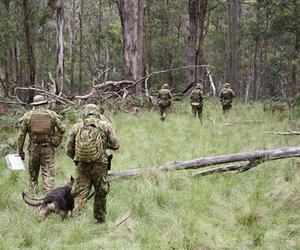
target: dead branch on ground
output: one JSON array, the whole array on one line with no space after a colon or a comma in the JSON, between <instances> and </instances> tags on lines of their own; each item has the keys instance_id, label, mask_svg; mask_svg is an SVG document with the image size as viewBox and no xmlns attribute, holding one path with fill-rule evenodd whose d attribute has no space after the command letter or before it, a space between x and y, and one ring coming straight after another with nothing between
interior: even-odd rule
<instances>
[{"instance_id":1,"label":"dead branch on ground","mask_svg":"<svg viewBox=\"0 0 300 250\"><path fill-rule=\"evenodd\" d=\"M300 132L298 131L288 131L278 132L268 131L264 133L266 133L276 135L291 136L296 135L300 135Z\"/></svg>"},{"instance_id":2,"label":"dead branch on ground","mask_svg":"<svg viewBox=\"0 0 300 250\"><path fill-rule=\"evenodd\" d=\"M130 178L140 176L144 174L149 173L149 171L169 171L180 170L197 169L215 165L224 164L228 163L246 161L246 164L232 166L227 168L231 171L239 170L244 172L266 161L271 161L281 159L296 157L300 157L300 148L292 147L286 148L281 148L269 150L264 150L248 152L218 156L208 157L203 157L192 160L182 161L177 161L169 162L163 165L157 167L143 168L139 168L126 170L116 173L110 173L109 175L110 179ZM226 171L226 167L223 167L225 173ZM222 172L221 170L218 171Z\"/></svg>"}]
</instances>

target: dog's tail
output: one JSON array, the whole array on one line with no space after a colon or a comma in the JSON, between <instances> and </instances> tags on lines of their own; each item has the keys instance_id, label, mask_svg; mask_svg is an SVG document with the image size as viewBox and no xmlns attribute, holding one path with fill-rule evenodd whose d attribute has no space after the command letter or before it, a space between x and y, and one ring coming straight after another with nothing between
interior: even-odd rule
<instances>
[{"instance_id":1,"label":"dog's tail","mask_svg":"<svg viewBox=\"0 0 300 250\"><path fill-rule=\"evenodd\" d=\"M38 199L34 199L29 197L26 193L22 192L22 195L23 199L25 202L26 203L31 206L35 206L36 207L41 205L44 199L45 198Z\"/></svg>"}]
</instances>

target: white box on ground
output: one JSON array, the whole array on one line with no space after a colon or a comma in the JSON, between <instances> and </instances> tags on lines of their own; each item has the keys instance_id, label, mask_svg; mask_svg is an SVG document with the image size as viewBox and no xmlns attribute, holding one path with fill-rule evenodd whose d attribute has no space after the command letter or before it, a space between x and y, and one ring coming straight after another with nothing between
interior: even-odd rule
<instances>
[{"instance_id":1,"label":"white box on ground","mask_svg":"<svg viewBox=\"0 0 300 250\"><path fill-rule=\"evenodd\" d=\"M22 160L19 154L9 154L5 156L5 160L8 168L12 170L25 170L25 168Z\"/></svg>"}]
</instances>

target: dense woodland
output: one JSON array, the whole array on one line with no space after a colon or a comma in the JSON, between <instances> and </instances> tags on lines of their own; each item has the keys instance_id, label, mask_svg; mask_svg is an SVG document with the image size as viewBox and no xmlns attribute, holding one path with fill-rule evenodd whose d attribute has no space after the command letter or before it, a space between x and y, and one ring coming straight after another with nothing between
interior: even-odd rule
<instances>
[{"instance_id":1,"label":"dense woodland","mask_svg":"<svg viewBox=\"0 0 300 250\"><path fill-rule=\"evenodd\" d=\"M186 93L195 83L202 81L206 92L212 95L219 90L223 82L230 82L238 97L244 101L267 99L274 98L284 100L294 96L299 91L300 45L300 0L294 0L170 0L0 0L0 82L3 95L30 103L35 92L16 88L31 87L42 89L69 98L82 98L98 86L106 82L105 91L114 93L110 96L121 97L129 94L148 95L162 83L168 83L175 92Z\"/></svg>"}]
</instances>

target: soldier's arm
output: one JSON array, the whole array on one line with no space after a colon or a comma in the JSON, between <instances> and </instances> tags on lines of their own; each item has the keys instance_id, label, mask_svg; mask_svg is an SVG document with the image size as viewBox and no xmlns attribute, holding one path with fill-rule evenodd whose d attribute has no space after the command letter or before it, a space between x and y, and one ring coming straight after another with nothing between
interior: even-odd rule
<instances>
[{"instance_id":1,"label":"soldier's arm","mask_svg":"<svg viewBox=\"0 0 300 250\"><path fill-rule=\"evenodd\" d=\"M57 128L57 132L62 135L66 132L66 128L64 124L61 121L59 115L53 112L53 116L55 123L55 127Z\"/></svg>"},{"instance_id":2,"label":"soldier's arm","mask_svg":"<svg viewBox=\"0 0 300 250\"><path fill-rule=\"evenodd\" d=\"M23 149L27 133L28 133L29 129L29 118L30 120L28 113L26 113L20 120L20 124L18 136L17 141L17 152L18 154L23 153Z\"/></svg>"},{"instance_id":3,"label":"soldier's arm","mask_svg":"<svg viewBox=\"0 0 300 250\"><path fill-rule=\"evenodd\" d=\"M232 93L232 97L235 97L235 93L232 89L231 91Z\"/></svg>"},{"instance_id":4,"label":"soldier's arm","mask_svg":"<svg viewBox=\"0 0 300 250\"><path fill-rule=\"evenodd\" d=\"M168 95L169 93L169 99L173 99L173 97L170 91L169 91Z\"/></svg>"},{"instance_id":5,"label":"soldier's arm","mask_svg":"<svg viewBox=\"0 0 300 250\"><path fill-rule=\"evenodd\" d=\"M115 150L119 149L119 143L114 129L110 126L108 126L106 132L107 130L107 145L106 145L108 149Z\"/></svg>"},{"instance_id":6,"label":"soldier's arm","mask_svg":"<svg viewBox=\"0 0 300 250\"><path fill-rule=\"evenodd\" d=\"M74 159L75 155L75 140L78 128L78 124L75 124L71 129L69 134L68 137L66 146L67 154L71 159Z\"/></svg>"}]
</instances>

